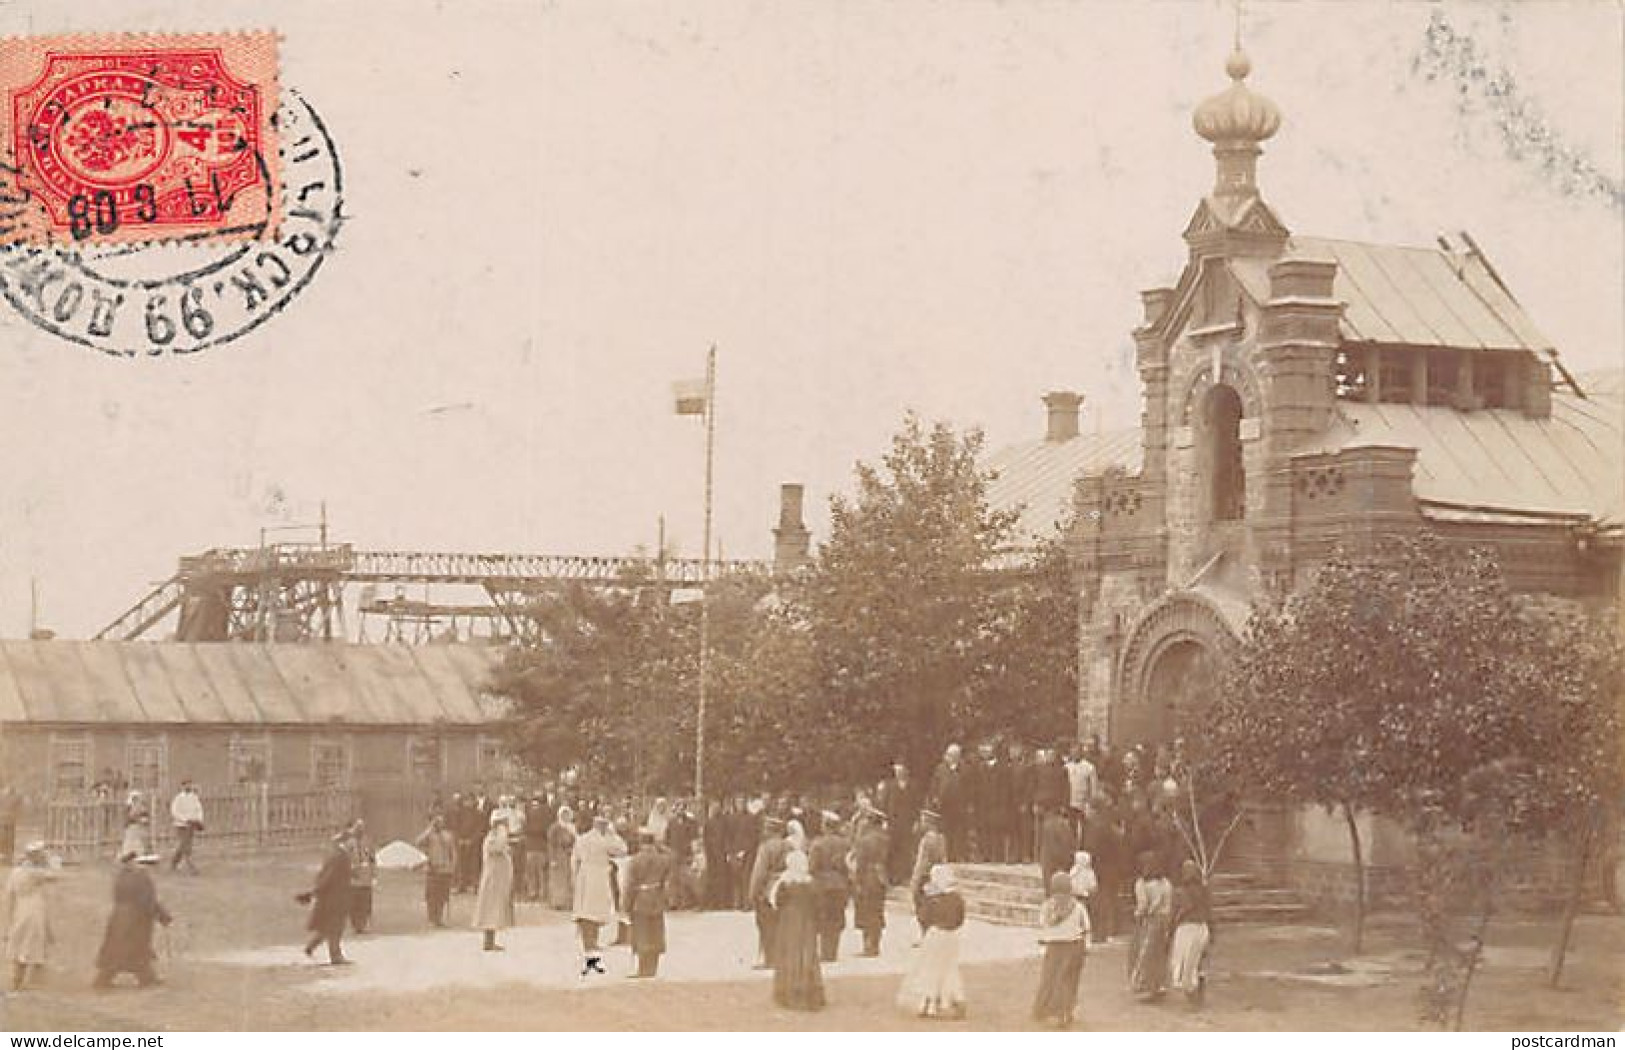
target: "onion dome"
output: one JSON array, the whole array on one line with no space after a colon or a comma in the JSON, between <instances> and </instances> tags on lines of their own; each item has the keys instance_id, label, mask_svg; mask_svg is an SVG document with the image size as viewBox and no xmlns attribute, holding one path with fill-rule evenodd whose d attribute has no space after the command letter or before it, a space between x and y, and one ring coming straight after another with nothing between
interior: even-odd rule
<instances>
[{"instance_id":1,"label":"onion dome","mask_svg":"<svg viewBox=\"0 0 1625 1050\"><path fill-rule=\"evenodd\" d=\"M1282 117L1279 109L1272 101L1251 91L1243 82L1251 70L1251 62L1239 48L1228 57L1225 69L1233 82L1228 88L1202 102L1194 111L1193 122L1196 133L1204 139L1217 145L1256 144L1273 136L1280 127Z\"/></svg>"}]
</instances>

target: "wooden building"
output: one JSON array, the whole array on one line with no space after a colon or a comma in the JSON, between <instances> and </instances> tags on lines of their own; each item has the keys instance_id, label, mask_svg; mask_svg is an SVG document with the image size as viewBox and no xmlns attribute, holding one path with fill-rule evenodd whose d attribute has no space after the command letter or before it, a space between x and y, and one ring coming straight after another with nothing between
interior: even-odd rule
<instances>
[{"instance_id":1,"label":"wooden building","mask_svg":"<svg viewBox=\"0 0 1625 1050\"><path fill-rule=\"evenodd\" d=\"M104 795L139 788L165 801L185 778L209 791L261 784L305 788L427 793L502 778L507 770L499 739L487 726L499 710L484 692L486 678L500 650L468 645L364 645L0 640L0 768L11 787L30 800L83 797L100 785Z\"/></svg>"}]
</instances>

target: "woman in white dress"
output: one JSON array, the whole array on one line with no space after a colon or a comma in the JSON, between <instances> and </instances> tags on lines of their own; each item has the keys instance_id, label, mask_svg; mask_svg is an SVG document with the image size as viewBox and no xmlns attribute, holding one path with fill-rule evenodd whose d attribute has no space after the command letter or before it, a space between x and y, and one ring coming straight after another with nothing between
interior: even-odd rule
<instances>
[{"instance_id":1,"label":"woman in white dress","mask_svg":"<svg viewBox=\"0 0 1625 1050\"><path fill-rule=\"evenodd\" d=\"M924 931L924 936L898 995L899 1007L921 1018L960 1020L966 1016L966 998L959 967L960 932L965 916L965 907L952 869L947 863L932 866L917 912L917 919Z\"/></svg>"},{"instance_id":2,"label":"woman in white dress","mask_svg":"<svg viewBox=\"0 0 1625 1050\"><path fill-rule=\"evenodd\" d=\"M37 975L46 963L48 948L53 939L50 918L49 884L57 878L57 873L51 868L44 841L35 841L26 846L24 859L10 872L0 902L0 918L7 932L6 955L11 964L11 991L22 991L31 974Z\"/></svg>"},{"instance_id":3,"label":"woman in white dress","mask_svg":"<svg viewBox=\"0 0 1625 1050\"><path fill-rule=\"evenodd\" d=\"M505 950L497 942L497 932L513 926L513 868L507 816L502 810L493 811L490 827L482 845L483 862L472 924L472 928L483 931L483 949L488 952Z\"/></svg>"}]
</instances>

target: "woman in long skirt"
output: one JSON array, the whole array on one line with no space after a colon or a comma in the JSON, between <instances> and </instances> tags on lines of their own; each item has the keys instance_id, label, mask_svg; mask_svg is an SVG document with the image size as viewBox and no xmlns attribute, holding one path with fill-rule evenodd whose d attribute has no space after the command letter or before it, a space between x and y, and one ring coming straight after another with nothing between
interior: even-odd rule
<instances>
[{"instance_id":1,"label":"woman in long skirt","mask_svg":"<svg viewBox=\"0 0 1625 1050\"><path fill-rule=\"evenodd\" d=\"M496 811L482 846L483 863L471 927L483 931L483 950L500 951L504 949L496 942L497 931L512 927L514 917L512 896L513 870L508 834L508 821L501 811Z\"/></svg>"},{"instance_id":2,"label":"woman in long skirt","mask_svg":"<svg viewBox=\"0 0 1625 1050\"><path fill-rule=\"evenodd\" d=\"M1069 1027L1075 1016L1078 988L1085 957L1087 938L1090 926L1086 908L1074 892L1075 881L1066 872L1052 875L1049 896L1041 907L1038 939L1044 950L1040 980L1032 1011L1034 1020L1060 1028Z\"/></svg>"},{"instance_id":3,"label":"woman in long skirt","mask_svg":"<svg viewBox=\"0 0 1625 1050\"><path fill-rule=\"evenodd\" d=\"M574 893L572 882L572 855L577 837L574 812L568 805L560 808L556 820L547 831L547 883L545 895L547 906L555 910L569 910L572 906Z\"/></svg>"},{"instance_id":4,"label":"woman in long skirt","mask_svg":"<svg viewBox=\"0 0 1625 1050\"><path fill-rule=\"evenodd\" d=\"M1182 866L1180 883L1174 890L1173 911L1174 932L1170 952L1170 986L1184 992L1187 1000L1194 1007L1200 1006L1205 987L1204 963L1211 936L1211 899L1196 862L1186 860Z\"/></svg>"},{"instance_id":5,"label":"woman in long skirt","mask_svg":"<svg viewBox=\"0 0 1625 1050\"><path fill-rule=\"evenodd\" d=\"M966 998L959 967L960 932L965 916L964 902L958 891L953 869L947 863L932 866L919 906L917 919L925 932L911 969L898 994L899 1007L922 1018L959 1020L966 1016Z\"/></svg>"},{"instance_id":6,"label":"woman in long skirt","mask_svg":"<svg viewBox=\"0 0 1625 1050\"><path fill-rule=\"evenodd\" d=\"M1160 858L1149 852L1141 856L1141 874L1134 885L1136 928L1130 954L1130 988L1137 998L1150 1001L1160 998L1166 988L1169 937L1171 928L1172 906L1172 888L1164 876Z\"/></svg>"},{"instance_id":7,"label":"woman in long skirt","mask_svg":"<svg viewBox=\"0 0 1625 1050\"><path fill-rule=\"evenodd\" d=\"M0 915L6 930L6 956L11 965L10 987L12 991L22 991L31 975L42 971L47 960L47 950L53 939L51 930L49 884L58 877L50 864L44 841L35 841L26 846L24 858L9 874L0 903Z\"/></svg>"},{"instance_id":8,"label":"woman in long skirt","mask_svg":"<svg viewBox=\"0 0 1625 1050\"><path fill-rule=\"evenodd\" d=\"M132 853L139 857L153 854L151 818L150 808L142 792L138 790L131 790L127 797L122 838L118 853L120 857Z\"/></svg>"},{"instance_id":9,"label":"woman in long skirt","mask_svg":"<svg viewBox=\"0 0 1625 1050\"><path fill-rule=\"evenodd\" d=\"M785 869L778 877L768 895L768 902L775 912L777 919L772 947L773 999L778 1006L798 1010L818 1010L826 1005L819 958L817 914L817 892L811 876L808 858L803 852L793 850L785 856Z\"/></svg>"}]
</instances>

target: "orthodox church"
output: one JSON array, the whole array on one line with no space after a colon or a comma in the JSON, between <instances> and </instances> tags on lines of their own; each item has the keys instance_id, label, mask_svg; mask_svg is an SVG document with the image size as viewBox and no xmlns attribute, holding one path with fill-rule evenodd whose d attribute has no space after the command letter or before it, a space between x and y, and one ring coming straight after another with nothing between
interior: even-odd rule
<instances>
[{"instance_id":1,"label":"orthodox church","mask_svg":"<svg viewBox=\"0 0 1625 1050\"><path fill-rule=\"evenodd\" d=\"M1246 86L1251 63L1238 49L1226 63L1230 86L1195 109L1194 131L1212 146L1217 177L1183 231L1189 257L1176 284L1142 291L1143 318L1133 332L1142 397L1140 428L1095 434L1079 433L1079 394L1048 394L1045 439L1000 450L987 457L994 505L1022 508L1021 529L1034 538L1065 523L1081 596L1079 730L1122 744L1168 740L1181 732L1181 708L1204 690L1219 652L1243 630L1253 600L1288 595L1336 548L1368 550L1385 537L1432 532L1496 550L1511 584L1520 591L1619 607L1625 515L1625 386L1620 373L1574 376L1467 234L1422 248L1299 236L1264 199L1256 179L1261 147L1282 124L1278 107Z\"/></svg>"}]
</instances>

